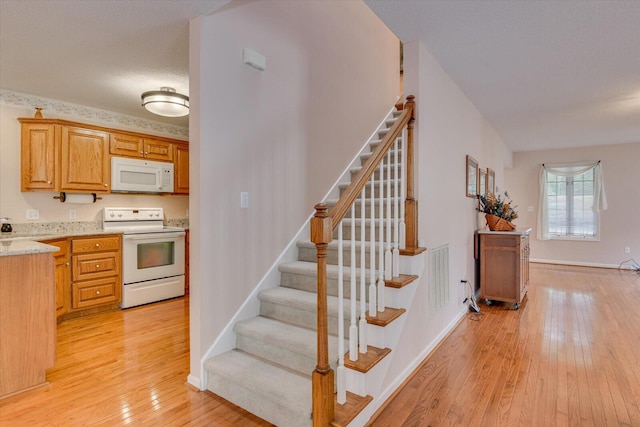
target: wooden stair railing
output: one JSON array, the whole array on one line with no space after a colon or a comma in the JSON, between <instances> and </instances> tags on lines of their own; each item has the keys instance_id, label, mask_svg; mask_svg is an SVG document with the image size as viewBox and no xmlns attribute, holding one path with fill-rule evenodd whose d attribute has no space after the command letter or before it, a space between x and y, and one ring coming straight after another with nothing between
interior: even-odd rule
<instances>
[{"instance_id":1,"label":"wooden stair railing","mask_svg":"<svg viewBox=\"0 0 640 427\"><path fill-rule=\"evenodd\" d=\"M407 125L406 144L406 170L404 170L406 183L406 198L404 202L405 223L406 229L405 246L399 253L406 255L420 253L423 249L418 247L417 202L414 197L413 172L413 132L415 117L415 96L409 95L405 104L396 104L396 108L402 112L382 139L380 143L344 192L329 214L327 204L321 203L315 206L316 212L311 221L311 241L317 246L317 365L312 375L313 427L327 427L335 418L334 388L334 373L329 364L328 343L327 290L327 248L333 237L334 231L356 200L403 130Z\"/></svg>"}]
</instances>

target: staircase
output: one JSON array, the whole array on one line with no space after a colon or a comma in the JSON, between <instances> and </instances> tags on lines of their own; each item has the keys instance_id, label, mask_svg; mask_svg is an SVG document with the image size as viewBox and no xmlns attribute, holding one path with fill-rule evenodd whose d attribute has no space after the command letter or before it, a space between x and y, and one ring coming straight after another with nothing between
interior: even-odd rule
<instances>
[{"instance_id":1,"label":"staircase","mask_svg":"<svg viewBox=\"0 0 640 427\"><path fill-rule=\"evenodd\" d=\"M207 389L275 425L298 427L312 425L312 374L318 363L317 353L318 297L318 270L316 245L307 238L297 240L298 260L279 264L280 286L259 291L259 315L236 322L233 328L236 337L235 348L208 359L204 365L207 375ZM387 327L399 319L405 312L404 306L382 311L373 317L367 316L367 330L370 334L368 351L356 362L350 362L345 355L345 365L347 372L348 400L346 405L336 405L334 425L348 425L370 401L379 388L389 363L378 363L392 356L392 349L385 347L389 343L396 342L401 330ZM338 333L338 243L335 239L327 245L327 309L329 365L335 371L337 367L339 342ZM349 297L351 288L350 242L343 242L343 269L344 295ZM417 276L403 275L387 282L386 293L405 292ZM348 299L344 303L344 348L349 349L348 337L351 314ZM402 112L393 111L377 132L382 138ZM366 220L364 226L368 237L371 225L370 202L366 206ZM410 301L410 297L391 295L386 299L391 303ZM357 164L350 169L351 177L356 176L362 167ZM347 190L349 181L338 185L340 195ZM381 140L375 139L369 143L369 151L373 151ZM361 166L370 158L372 153L360 155ZM350 226L346 220L342 229L345 235L350 235ZM338 200L325 200L330 212ZM355 283L358 301L362 298L359 286ZM359 278L360 255L355 266ZM365 265L369 265L369 253L367 248ZM359 201L355 217L360 218ZM361 224L357 224L356 234L360 233ZM355 249L360 254L360 242Z\"/></svg>"}]
</instances>

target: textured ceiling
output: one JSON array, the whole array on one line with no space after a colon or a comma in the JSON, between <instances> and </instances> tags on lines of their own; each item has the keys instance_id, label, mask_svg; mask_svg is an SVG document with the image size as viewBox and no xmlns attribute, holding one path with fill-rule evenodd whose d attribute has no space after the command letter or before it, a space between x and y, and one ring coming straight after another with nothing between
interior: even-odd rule
<instances>
[{"instance_id":1,"label":"textured ceiling","mask_svg":"<svg viewBox=\"0 0 640 427\"><path fill-rule=\"evenodd\" d=\"M402 41L421 40L447 72L514 151L640 141L640 1L482 1L365 0ZM159 118L140 107L140 93L169 85L188 95L188 54L189 20L217 9L230 0L131 0L127 1L95 0L0 0L0 88L41 96L184 126L188 125L188 118Z\"/></svg>"},{"instance_id":2,"label":"textured ceiling","mask_svg":"<svg viewBox=\"0 0 640 427\"><path fill-rule=\"evenodd\" d=\"M364 0L370 7L403 42L420 40L484 116L514 151L633 142L640 142L640 1L460 1Z\"/></svg>"},{"instance_id":3,"label":"textured ceiling","mask_svg":"<svg viewBox=\"0 0 640 427\"><path fill-rule=\"evenodd\" d=\"M0 0L0 88L107 110L187 127L189 118L164 118L149 113L140 106L140 96L142 92L168 86L184 94L189 94L189 20L197 16L210 13L231 0L185 0L177 1L153 0L105 1L17 0Z\"/></svg>"}]
</instances>

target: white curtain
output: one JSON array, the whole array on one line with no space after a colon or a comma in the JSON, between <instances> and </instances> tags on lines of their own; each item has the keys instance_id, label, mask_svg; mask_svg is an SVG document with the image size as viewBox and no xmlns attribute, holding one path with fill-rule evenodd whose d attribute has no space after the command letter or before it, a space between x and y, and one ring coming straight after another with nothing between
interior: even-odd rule
<instances>
[{"instance_id":1,"label":"white curtain","mask_svg":"<svg viewBox=\"0 0 640 427\"><path fill-rule=\"evenodd\" d=\"M594 169L594 194L592 210L599 213L607 209L607 204L602 175L602 166L600 161L595 162L588 162L565 164L542 164L540 169L539 176L540 193L537 228L537 238L541 240L549 240L550 236L548 230L548 200L546 176L547 171L555 175L566 177L579 175Z\"/></svg>"}]
</instances>

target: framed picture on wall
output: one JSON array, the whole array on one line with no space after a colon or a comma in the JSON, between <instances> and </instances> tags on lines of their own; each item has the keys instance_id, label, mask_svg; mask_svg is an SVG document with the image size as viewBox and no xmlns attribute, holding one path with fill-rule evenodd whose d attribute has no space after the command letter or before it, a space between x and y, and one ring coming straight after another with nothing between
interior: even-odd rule
<instances>
[{"instance_id":1,"label":"framed picture on wall","mask_svg":"<svg viewBox=\"0 0 640 427\"><path fill-rule=\"evenodd\" d=\"M468 155L466 157L466 197L476 198L478 193L478 163L475 159Z\"/></svg>"},{"instance_id":2,"label":"framed picture on wall","mask_svg":"<svg viewBox=\"0 0 640 427\"><path fill-rule=\"evenodd\" d=\"M478 182L478 195L482 196L486 196L487 194L487 173L485 169L479 169Z\"/></svg>"},{"instance_id":3,"label":"framed picture on wall","mask_svg":"<svg viewBox=\"0 0 640 427\"><path fill-rule=\"evenodd\" d=\"M486 191L488 193L495 193L495 171L489 168L487 168L487 172Z\"/></svg>"}]
</instances>

